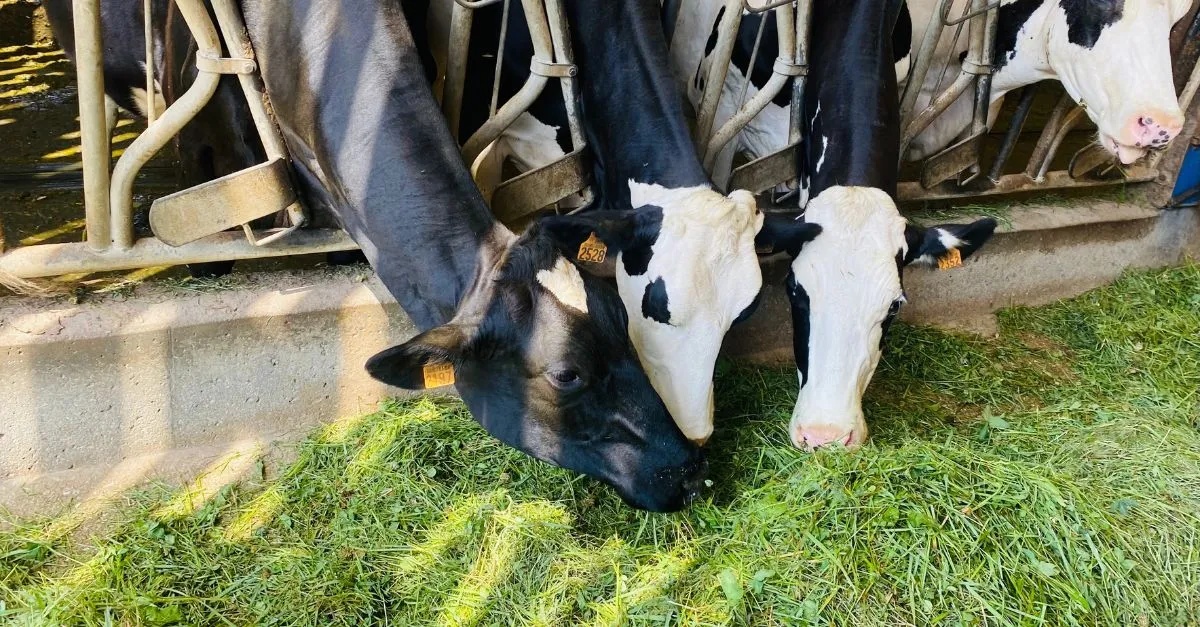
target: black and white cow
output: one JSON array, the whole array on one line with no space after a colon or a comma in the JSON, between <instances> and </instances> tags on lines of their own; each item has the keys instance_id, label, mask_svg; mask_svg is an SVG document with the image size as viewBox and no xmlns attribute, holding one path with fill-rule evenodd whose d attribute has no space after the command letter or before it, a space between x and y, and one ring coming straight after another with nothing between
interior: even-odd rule
<instances>
[{"instance_id":1,"label":"black and white cow","mask_svg":"<svg viewBox=\"0 0 1200 627\"><path fill-rule=\"evenodd\" d=\"M1131 164L1151 149L1162 148L1181 131L1184 117L1174 89L1169 42L1170 28L1189 10L1192 0L1005 0L1000 9L993 63L989 125L994 121L1005 93L1045 79L1059 79L1068 94L1085 108L1086 113L1099 129L1097 141L1123 163ZM945 148L971 125L971 93L966 93L951 105L950 109L913 140L906 158L916 160ZM915 46L922 40L935 4L934 0L908 0ZM966 49L966 36L951 50L953 28L944 29L935 58L950 58L948 76L958 75L961 55ZM923 109L933 96L940 74L931 70L924 83L915 110ZM950 15L959 15L967 0L955 1Z\"/></svg>"},{"instance_id":2,"label":"black and white cow","mask_svg":"<svg viewBox=\"0 0 1200 627\"><path fill-rule=\"evenodd\" d=\"M865 441L868 431L861 405L862 396L877 366L887 328L905 301L902 279L904 265L970 257L991 235L997 223L989 218L967 225L945 225L924 229L906 223L894 204L898 173L899 131L897 92L889 34L893 19L884 3L873 0L814 0L811 61L804 102L804 135L800 172L811 179L811 196L803 220L822 226L821 234L795 255L785 284L793 315L794 345L800 388L790 427L791 440L797 447L812 448L836 442L852 448Z\"/></svg>"},{"instance_id":3,"label":"black and white cow","mask_svg":"<svg viewBox=\"0 0 1200 627\"><path fill-rule=\"evenodd\" d=\"M276 118L290 150L300 191L311 209L330 210L361 247L388 289L424 332L371 358L366 367L375 378L400 387L418 389L443 380L449 365L458 390L477 421L495 437L535 457L581 472L611 484L630 505L657 511L677 510L691 500L701 488L706 465L701 450L680 432L640 366L626 331L627 318L617 294L601 281L577 270L548 230L534 226L519 238L494 220L470 178L431 93L401 7L391 0L299 0L282 4L258 0L243 0L242 8ZM191 44L170 36L163 44L169 50ZM230 131L228 145L246 139ZM215 145L211 149L236 151L236 146ZM166 89L167 103L177 95Z\"/></svg>"},{"instance_id":4,"label":"black and white cow","mask_svg":"<svg viewBox=\"0 0 1200 627\"><path fill-rule=\"evenodd\" d=\"M554 231L570 255L594 232L616 256L617 287L629 315L629 333L650 379L684 433L695 442L706 442L713 429L713 371L725 332L753 311L762 284L755 239L765 221L751 193L737 190L726 196L714 190L696 154L683 110L685 104L667 69L667 51L656 0L609 0L603 3L567 0L565 4L576 61L589 145L594 156L597 199L593 207L576 215L546 218L542 225ZM560 90L551 86L518 124L496 142L510 144L503 152L523 155L519 166L539 167L566 153L568 140ZM485 120L493 73L495 44L485 39L499 31L500 7L478 11L464 103L462 138ZM532 47L519 3L512 3L506 42L502 92L513 93L528 75ZM767 232L782 245L797 246L817 233L816 227L785 221Z\"/></svg>"},{"instance_id":5,"label":"black and white cow","mask_svg":"<svg viewBox=\"0 0 1200 627\"><path fill-rule=\"evenodd\" d=\"M1172 84L1168 36L1171 26L1186 13L1191 0L1004 0L1000 10L993 64L991 123L995 120L1004 93L1046 79L1058 79L1073 98L1085 105L1088 115L1099 127L1098 142L1125 163L1132 163L1149 149L1162 147L1181 131L1183 117ZM671 46L672 68L680 84L688 85L689 100L698 105L724 2L717 0L689 2L687 11L680 11ZM769 16L754 70L748 73L750 52L762 15L745 15L715 122L717 127L733 114L736 98L750 73L747 100L766 83L777 49L773 14ZM723 184L736 151L757 158L787 145L789 86L719 155L713 178ZM911 142L906 158L915 161L944 149L969 128L972 115L970 90ZM891 35L898 61L895 68L902 85L909 67L909 50L920 44L937 0L908 0ZM968 38L963 36L952 50L953 27L945 29L916 105L917 112L927 105L937 89L944 89L948 80L941 80L942 60L949 63L945 76L957 76ZM950 15L959 15L967 0L955 0ZM825 25L814 21L814 29Z\"/></svg>"}]
</instances>

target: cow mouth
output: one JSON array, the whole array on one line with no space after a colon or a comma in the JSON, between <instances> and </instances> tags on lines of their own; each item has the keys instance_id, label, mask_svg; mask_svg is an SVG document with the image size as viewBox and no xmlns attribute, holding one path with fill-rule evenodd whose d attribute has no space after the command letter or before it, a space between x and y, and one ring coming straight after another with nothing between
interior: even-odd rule
<instances>
[{"instance_id":1,"label":"cow mouth","mask_svg":"<svg viewBox=\"0 0 1200 627\"><path fill-rule=\"evenodd\" d=\"M1099 138L1099 143L1119 160L1122 164L1127 165L1132 164L1145 155L1149 151L1146 148L1134 145L1122 144L1110 135L1101 132Z\"/></svg>"}]
</instances>

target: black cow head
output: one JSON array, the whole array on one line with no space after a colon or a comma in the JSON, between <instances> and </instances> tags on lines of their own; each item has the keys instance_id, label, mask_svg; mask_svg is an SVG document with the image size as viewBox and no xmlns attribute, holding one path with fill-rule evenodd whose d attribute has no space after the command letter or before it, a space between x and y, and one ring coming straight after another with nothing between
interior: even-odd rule
<instances>
[{"instance_id":1,"label":"black cow head","mask_svg":"<svg viewBox=\"0 0 1200 627\"><path fill-rule=\"evenodd\" d=\"M443 384L449 375L477 421L494 437L537 458L596 478L613 486L630 505L654 511L673 511L682 508L700 491L706 466L701 451L680 432L639 364L626 331L627 317L617 294L601 280L581 271L559 253L555 244L537 224L512 242L496 266L482 270L451 321L372 357L366 366L371 375L385 383L412 390Z\"/></svg>"}]
</instances>

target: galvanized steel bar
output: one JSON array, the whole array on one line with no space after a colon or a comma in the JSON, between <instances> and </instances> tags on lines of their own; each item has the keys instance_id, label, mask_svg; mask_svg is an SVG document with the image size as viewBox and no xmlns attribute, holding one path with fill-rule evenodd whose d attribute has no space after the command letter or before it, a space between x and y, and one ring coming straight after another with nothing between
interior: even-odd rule
<instances>
[{"instance_id":1,"label":"galvanized steel bar","mask_svg":"<svg viewBox=\"0 0 1200 627\"><path fill-rule=\"evenodd\" d=\"M1025 175L1031 180L1037 180L1042 164L1047 158L1063 120L1068 113L1077 106L1069 94L1063 93L1056 104L1043 128L1025 169Z\"/></svg>"},{"instance_id":2,"label":"galvanized steel bar","mask_svg":"<svg viewBox=\"0 0 1200 627\"><path fill-rule=\"evenodd\" d=\"M945 17L953 0L939 0L931 18L915 58L911 64L900 106L900 118L905 129L910 123L913 110L933 60L935 51L942 32ZM905 152L902 148L901 155L902 160Z\"/></svg>"},{"instance_id":3,"label":"galvanized steel bar","mask_svg":"<svg viewBox=\"0 0 1200 627\"><path fill-rule=\"evenodd\" d=\"M1035 176L1031 177L1034 181L1040 183L1044 181L1050 165L1067 134L1085 117L1083 107L1076 107L1064 116L1060 125L1053 137L1038 169ZM1029 166L1031 172L1034 164L1031 160Z\"/></svg>"},{"instance_id":4,"label":"galvanized steel bar","mask_svg":"<svg viewBox=\"0 0 1200 627\"><path fill-rule=\"evenodd\" d=\"M924 189L918 181L903 181L898 184L898 200L906 201L944 200L962 198L974 198L1027 191L1042 191L1067 188L1080 189L1152 181L1157 177L1157 171L1139 166L1128 171L1123 179L1111 180L1073 180L1066 171L1059 170L1047 172L1045 179L1042 183L1035 183L1023 173L1002 175L994 187L979 189L973 189L967 192L959 191L957 187L941 185L931 189Z\"/></svg>"},{"instance_id":5,"label":"galvanized steel bar","mask_svg":"<svg viewBox=\"0 0 1200 627\"><path fill-rule=\"evenodd\" d=\"M76 65L84 184L84 200L87 223L87 246L94 250L107 250L111 244L109 202L109 177L110 151L103 77L103 51L100 16L100 0L72 0L73 22L76 53Z\"/></svg>"},{"instance_id":6,"label":"galvanized steel bar","mask_svg":"<svg viewBox=\"0 0 1200 627\"><path fill-rule=\"evenodd\" d=\"M265 89L257 73L237 73L239 81L268 160L288 157L286 146L281 134L267 110ZM218 26L231 56L257 61L239 9L232 0L211 0Z\"/></svg>"},{"instance_id":7,"label":"galvanized steel bar","mask_svg":"<svg viewBox=\"0 0 1200 627\"><path fill-rule=\"evenodd\" d=\"M701 152L707 147L733 52L742 16L743 0L726 0L723 15L718 27L718 38L710 58L710 66L707 74L700 105L697 112L696 142Z\"/></svg>"},{"instance_id":8,"label":"galvanized steel bar","mask_svg":"<svg viewBox=\"0 0 1200 627\"><path fill-rule=\"evenodd\" d=\"M110 194L111 212L110 226L113 246L118 249L128 249L134 244L132 218L132 186L138 170L181 130L209 100L217 87L221 75L205 71L198 66L199 71L193 85L175 102L168 108L157 122L137 137L120 158L113 172ZM176 0L176 5L198 45L197 57L221 58L220 41L203 2L199 0Z\"/></svg>"},{"instance_id":9,"label":"galvanized steel bar","mask_svg":"<svg viewBox=\"0 0 1200 627\"><path fill-rule=\"evenodd\" d=\"M442 110L446 118L452 137L458 141L469 48L469 44L475 8L460 1L452 7L451 23L447 53L447 68L443 87Z\"/></svg>"},{"instance_id":10,"label":"galvanized steel bar","mask_svg":"<svg viewBox=\"0 0 1200 627\"><path fill-rule=\"evenodd\" d=\"M1036 92L1036 84L1022 88L1017 107L1009 121L1009 125L988 175L989 180L994 184L998 182L1004 167L1018 140L1024 124L1031 110Z\"/></svg>"},{"instance_id":11,"label":"galvanized steel bar","mask_svg":"<svg viewBox=\"0 0 1200 627\"><path fill-rule=\"evenodd\" d=\"M808 64L808 45L812 11L812 0L798 0L796 15L795 61L797 65L807 68ZM794 144L801 139L803 124L802 116L804 92L808 76L801 75L793 78L793 83L789 116L789 144Z\"/></svg>"},{"instance_id":12,"label":"galvanized steel bar","mask_svg":"<svg viewBox=\"0 0 1200 627\"><path fill-rule=\"evenodd\" d=\"M974 81L974 76L961 72L954 82L945 90L932 99L930 104L920 114L904 127L904 133L902 137L900 155L902 160L911 142L923 131L946 109L966 91Z\"/></svg>"},{"instance_id":13,"label":"galvanized steel bar","mask_svg":"<svg viewBox=\"0 0 1200 627\"><path fill-rule=\"evenodd\" d=\"M561 0L545 0L545 7L553 44L554 56L557 63L566 64L574 64L570 32ZM568 129L571 135L573 151L577 151L586 144L586 137L579 108L579 91L577 81L572 77L563 77L559 79L563 95L568 121Z\"/></svg>"},{"instance_id":14,"label":"galvanized steel bar","mask_svg":"<svg viewBox=\"0 0 1200 627\"><path fill-rule=\"evenodd\" d=\"M72 274L125 270L164 265L181 265L219 261L264 258L298 254L316 254L357 249L356 243L344 232L338 229L313 229L296 232L290 237L287 245L266 248L256 246L247 241L241 232L233 231L222 232L179 247L172 247L154 238L141 238L131 248L116 254L101 254L82 243L46 244L16 248L0 257L0 275L7 273L24 279Z\"/></svg>"},{"instance_id":15,"label":"galvanized steel bar","mask_svg":"<svg viewBox=\"0 0 1200 627\"><path fill-rule=\"evenodd\" d=\"M510 99L463 144L462 152L465 161L469 164L519 116L527 110L541 93L548 81L548 77L532 72L519 91ZM522 0L528 28L533 45L533 60L548 65L554 65L553 44L542 0Z\"/></svg>"}]
</instances>

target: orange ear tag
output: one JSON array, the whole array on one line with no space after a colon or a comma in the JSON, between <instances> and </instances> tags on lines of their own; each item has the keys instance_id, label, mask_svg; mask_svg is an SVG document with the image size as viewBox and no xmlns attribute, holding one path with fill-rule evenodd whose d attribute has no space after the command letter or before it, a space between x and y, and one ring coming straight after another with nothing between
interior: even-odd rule
<instances>
[{"instance_id":1,"label":"orange ear tag","mask_svg":"<svg viewBox=\"0 0 1200 627\"><path fill-rule=\"evenodd\" d=\"M597 238L594 231L589 235L588 239L581 243L577 256L577 260L587 262L599 264L605 262L607 251L607 246Z\"/></svg>"},{"instance_id":2,"label":"orange ear tag","mask_svg":"<svg viewBox=\"0 0 1200 627\"><path fill-rule=\"evenodd\" d=\"M427 364L423 366L423 371L424 385L426 389L430 389L453 384L455 381L453 366L448 363L438 363L436 364Z\"/></svg>"},{"instance_id":3,"label":"orange ear tag","mask_svg":"<svg viewBox=\"0 0 1200 627\"><path fill-rule=\"evenodd\" d=\"M941 270L953 269L962 265L962 260L960 251L957 249L951 249L938 258L938 268Z\"/></svg>"}]
</instances>

